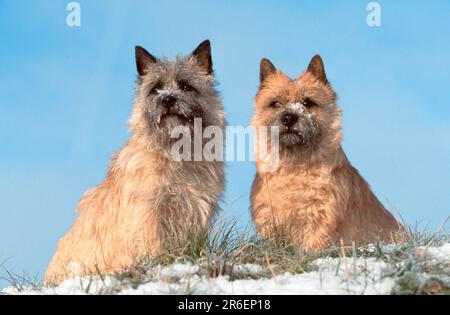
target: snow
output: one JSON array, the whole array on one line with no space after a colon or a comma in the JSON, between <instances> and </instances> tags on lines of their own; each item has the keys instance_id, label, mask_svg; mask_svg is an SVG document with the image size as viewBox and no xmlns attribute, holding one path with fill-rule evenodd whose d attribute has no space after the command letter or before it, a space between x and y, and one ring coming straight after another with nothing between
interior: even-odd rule
<instances>
[{"instance_id":1,"label":"snow","mask_svg":"<svg viewBox=\"0 0 450 315\"><path fill-rule=\"evenodd\" d=\"M297 102L290 104L290 108L295 111L299 111L301 113L306 112L305 108L301 103Z\"/></svg>"},{"instance_id":2,"label":"snow","mask_svg":"<svg viewBox=\"0 0 450 315\"><path fill-rule=\"evenodd\" d=\"M260 295L295 294L312 294L316 295L337 294L389 294L396 283L396 278L392 276L387 277L389 267L384 261L373 258L322 258L313 262L315 271L299 274L293 274L287 273L267 278L268 270L261 266L252 264L240 265L234 265L233 270L235 275L255 275L257 279L249 279L245 276L238 280L231 281L228 276L221 276L214 279L201 274L199 266L190 264L176 264L165 267L159 266L149 270L146 274L152 281L139 285L124 284L112 276L104 277L82 278L78 277L66 280L57 287L40 289L26 288L20 291L12 287L3 290L2 294L25 294L30 295L53 294L73 294L77 295L109 293L115 293L123 295L192 294L211 294L218 295L222 294L237 295L253 294ZM449 263L450 259L450 242L440 247L418 247L416 251L432 261ZM381 250L388 252L395 250L389 246ZM369 251L374 249L369 247L363 250Z\"/></svg>"},{"instance_id":3,"label":"snow","mask_svg":"<svg viewBox=\"0 0 450 315\"><path fill-rule=\"evenodd\" d=\"M197 266L190 264L175 264L175 265L164 267L159 266L155 268L158 278L165 277L170 277L179 278L196 275L195 274L199 271L199 266Z\"/></svg>"},{"instance_id":4,"label":"snow","mask_svg":"<svg viewBox=\"0 0 450 315\"><path fill-rule=\"evenodd\" d=\"M295 275L288 273L276 276L270 279L248 280L243 280L229 281L229 277L221 277L210 279L195 277L191 279L189 284L192 293L197 294L233 294L237 295L252 294L262 295L285 294L388 294L395 283L391 278L380 279L378 270L384 266L372 260L356 262L356 273L353 272L354 267L353 262L345 261L343 265L338 258L334 258L318 263L320 267L318 271ZM141 294L143 289L145 293L152 292L144 285L136 290L132 291L135 294ZM366 267L371 271L366 272Z\"/></svg>"},{"instance_id":5,"label":"snow","mask_svg":"<svg viewBox=\"0 0 450 315\"><path fill-rule=\"evenodd\" d=\"M447 243L440 247L420 247L419 250L420 251L429 259L439 261L446 261L450 260L450 243Z\"/></svg>"}]
</instances>

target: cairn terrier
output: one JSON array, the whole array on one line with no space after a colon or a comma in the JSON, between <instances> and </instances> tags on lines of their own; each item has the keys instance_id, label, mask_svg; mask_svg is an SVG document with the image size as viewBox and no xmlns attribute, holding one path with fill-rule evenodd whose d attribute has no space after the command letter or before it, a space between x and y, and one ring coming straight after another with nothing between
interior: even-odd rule
<instances>
[{"instance_id":1,"label":"cairn terrier","mask_svg":"<svg viewBox=\"0 0 450 315\"><path fill-rule=\"evenodd\" d=\"M342 242L349 244L353 241L357 244L365 244L378 240L388 241L400 227L395 218L386 210L354 167L349 162L341 146L341 111L336 103L337 97L327 79L321 57L317 55L311 61L307 70L295 79L291 79L282 72L277 70L268 59L261 60L260 79L260 87L255 100L256 109L252 122L253 127L267 126L279 128L279 166L275 172L265 172L263 168L265 162L257 157L257 174L253 184L251 198L253 219L262 236L271 237L278 233L287 231L294 242L309 251L317 251Z\"/></svg>"},{"instance_id":2,"label":"cairn terrier","mask_svg":"<svg viewBox=\"0 0 450 315\"><path fill-rule=\"evenodd\" d=\"M208 40L201 43L188 57L178 57L173 62L166 59L157 59L141 47L135 47L138 76L135 103L129 123L131 137L124 147L114 155L106 178L99 186L85 193L78 205L78 218L69 232L58 244L56 252L48 268L45 279L45 284L56 284L68 277L76 275L106 274L131 267L145 257L153 257L162 253L167 249L168 240L176 229L177 237L181 239L194 231L203 231L208 228L217 211L224 184L223 161L173 161L170 148L177 139L172 139L171 130L179 125L192 129L195 119L201 118L203 128L217 126L223 129L225 125L225 117L213 74L210 44Z\"/></svg>"}]
</instances>

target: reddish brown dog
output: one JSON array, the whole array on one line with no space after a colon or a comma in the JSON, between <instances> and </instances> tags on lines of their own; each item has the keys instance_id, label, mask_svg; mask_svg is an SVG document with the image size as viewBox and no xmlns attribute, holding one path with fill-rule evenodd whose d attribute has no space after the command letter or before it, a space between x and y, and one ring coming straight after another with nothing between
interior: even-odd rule
<instances>
[{"instance_id":1,"label":"reddish brown dog","mask_svg":"<svg viewBox=\"0 0 450 315\"><path fill-rule=\"evenodd\" d=\"M260 233L265 236L271 236L281 229L288 229L297 243L307 250L320 250L341 242L349 244L353 241L357 244L366 244L378 240L391 241L392 233L399 231L399 225L394 217L387 211L374 194L367 183L350 163L341 146L341 111L336 103L337 97L327 79L321 56L315 56L310 63L308 69L296 79L291 79L282 72L277 70L269 60L263 59L261 63L260 88L256 97L256 110L251 124L255 127L266 126L278 127L280 131L279 142L280 161L277 171L264 173L262 161L257 159L258 172L254 181L251 197L253 218Z\"/></svg>"}]
</instances>

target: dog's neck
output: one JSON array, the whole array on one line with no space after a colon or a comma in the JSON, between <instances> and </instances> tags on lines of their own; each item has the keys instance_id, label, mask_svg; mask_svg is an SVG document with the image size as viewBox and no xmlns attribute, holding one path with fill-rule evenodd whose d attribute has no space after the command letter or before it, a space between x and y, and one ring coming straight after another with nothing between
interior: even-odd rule
<instances>
[{"instance_id":1,"label":"dog's neck","mask_svg":"<svg viewBox=\"0 0 450 315\"><path fill-rule=\"evenodd\" d=\"M151 142L147 141L147 137L143 137L140 135L132 135L132 136L122 150L116 154L115 159L123 162L121 163L112 163L120 166L127 172L130 171L138 171L150 168L156 168L163 173L179 173L183 168L187 171L200 171L204 169L207 171L221 167L224 162L216 161L211 162L203 161L178 161L173 158L170 150L162 149L157 146L153 146Z\"/></svg>"},{"instance_id":2,"label":"dog's neck","mask_svg":"<svg viewBox=\"0 0 450 315\"><path fill-rule=\"evenodd\" d=\"M340 144L337 148L330 150L324 151L304 151L298 150L297 152L281 151L280 156L279 167L273 172L266 173L270 176L304 173L308 173L320 169L329 169L329 172L338 167L342 167L348 165L349 163L345 153ZM262 173L262 162L257 161L257 166L258 172Z\"/></svg>"}]
</instances>

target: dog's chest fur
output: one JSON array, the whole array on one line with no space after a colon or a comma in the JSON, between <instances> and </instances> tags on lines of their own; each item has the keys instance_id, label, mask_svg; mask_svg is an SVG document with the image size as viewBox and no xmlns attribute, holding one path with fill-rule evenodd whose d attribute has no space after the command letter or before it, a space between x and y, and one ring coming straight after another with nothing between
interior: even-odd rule
<instances>
[{"instance_id":1,"label":"dog's chest fur","mask_svg":"<svg viewBox=\"0 0 450 315\"><path fill-rule=\"evenodd\" d=\"M311 165L290 166L282 165L278 171L273 173L258 173L253 185L252 196L252 205L254 221L263 235L270 235L275 227L286 229L305 249L319 250L343 240L345 242L354 241L360 244L371 242L379 238L386 240L390 238L390 231L398 231L398 225L395 219L383 206L372 192L366 182L350 164L343 152L339 151L334 158L329 158L324 162Z\"/></svg>"},{"instance_id":2,"label":"dog's chest fur","mask_svg":"<svg viewBox=\"0 0 450 315\"><path fill-rule=\"evenodd\" d=\"M339 211L334 211L339 204L339 199L345 196L339 196L334 190L332 170L324 166L310 169L304 168L286 168L282 167L276 173L262 173L258 174L253 186L252 201L255 218L262 217L266 215L274 216L278 224L286 223L287 222L293 225L299 230L320 222L337 220Z\"/></svg>"},{"instance_id":3,"label":"dog's chest fur","mask_svg":"<svg viewBox=\"0 0 450 315\"><path fill-rule=\"evenodd\" d=\"M179 229L196 227L200 229L204 229L217 210L217 203L220 198L224 183L223 167L221 162L177 162L168 157L163 156L157 151L146 151L141 148L134 148L134 143L119 153L116 161L120 169L118 173L123 181L122 190L122 199L130 203L126 211L137 210L129 215L142 215L156 220L159 231L165 234L166 230L174 227Z\"/></svg>"}]
</instances>

